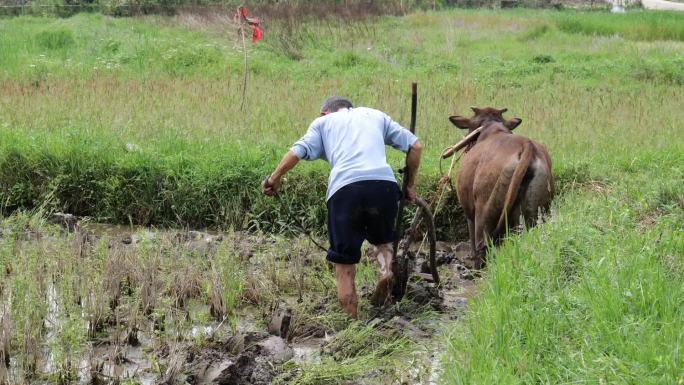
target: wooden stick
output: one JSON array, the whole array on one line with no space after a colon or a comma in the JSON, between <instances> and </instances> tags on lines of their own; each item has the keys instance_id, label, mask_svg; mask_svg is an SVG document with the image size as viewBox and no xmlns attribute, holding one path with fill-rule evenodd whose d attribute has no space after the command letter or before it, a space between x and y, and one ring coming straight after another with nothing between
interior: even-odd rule
<instances>
[{"instance_id":1,"label":"wooden stick","mask_svg":"<svg viewBox=\"0 0 684 385\"><path fill-rule=\"evenodd\" d=\"M473 138L481 132L484 127L480 126L466 136L460 141L452 147L448 148L443 152L441 156L443 159L448 158L471 142Z\"/></svg>"},{"instance_id":2,"label":"wooden stick","mask_svg":"<svg viewBox=\"0 0 684 385\"><path fill-rule=\"evenodd\" d=\"M246 46L245 42L244 21L242 16L240 19L240 24L239 29L242 40L243 51L244 55L244 69L242 91L242 98L240 106L240 111L244 111L244 105L246 97L246 92L248 72L248 67ZM237 12L240 12L239 8Z\"/></svg>"}]
</instances>

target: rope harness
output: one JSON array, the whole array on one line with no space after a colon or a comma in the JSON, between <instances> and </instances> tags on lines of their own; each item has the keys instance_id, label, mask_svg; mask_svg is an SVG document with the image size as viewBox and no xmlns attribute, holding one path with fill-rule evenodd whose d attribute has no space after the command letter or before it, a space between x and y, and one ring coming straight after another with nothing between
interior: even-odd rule
<instances>
[{"instance_id":1,"label":"rope harness","mask_svg":"<svg viewBox=\"0 0 684 385\"><path fill-rule=\"evenodd\" d=\"M444 174L442 166L443 156L440 156L439 165L440 174L443 175L438 184L438 189L439 193L435 195L433 199L430 203L430 207L436 207L433 213L433 217L437 217L440 211L446 205L442 205L448 185L454 193L456 191L456 187L452 182L451 174L453 173L454 166L461 158L464 152L460 152L458 156L454 157L451 162L447 173ZM424 234L417 250L417 254L421 252L427 239L427 234ZM454 147L450 146L443 151L443 154ZM416 228L422 223L422 217L421 221L416 224Z\"/></svg>"}]
</instances>

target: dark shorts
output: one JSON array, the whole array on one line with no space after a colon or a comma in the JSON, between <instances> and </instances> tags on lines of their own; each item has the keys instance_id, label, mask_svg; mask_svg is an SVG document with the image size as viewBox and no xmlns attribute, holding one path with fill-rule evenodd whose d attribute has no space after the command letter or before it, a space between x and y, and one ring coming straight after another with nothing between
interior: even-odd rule
<instances>
[{"instance_id":1,"label":"dark shorts","mask_svg":"<svg viewBox=\"0 0 684 385\"><path fill-rule=\"evenodd\" d=\"M369 180L357 182L347 185L338 190L327 202L328 214L328 234L330 245L327 255L327 260L334 263L345 264L355 264L360 261L361 253L361 246L364 240L374 245L378 245L393 242L395 238L395 222L401 193L397 183L388 181Z\"/></svg>"}]
</instances>

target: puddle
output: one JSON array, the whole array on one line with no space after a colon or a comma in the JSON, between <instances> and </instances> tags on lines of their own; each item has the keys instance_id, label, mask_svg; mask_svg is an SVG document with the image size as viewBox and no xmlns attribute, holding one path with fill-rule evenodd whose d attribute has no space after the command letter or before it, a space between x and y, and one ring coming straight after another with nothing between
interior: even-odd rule
<instances>
[{"instance_id":1,"label":"puddle","mask_svg":"<svg viewBox=\"0 0 684 385\"><path fill-rule=\"evenodd\" d=\"M309 364L312 363L321 363L321 347L327 339L323 338L309 338L302 341L292 343L292 347L294 354L293 361L300 364L305 363Z\"/></svg>"},{"instance_id":2,"label":"puddle","mask_svg":"<svg viewBox=\"0 0 684 385\"><path fill-rule=\"evenodd\" d=\"M430 368L428 380L428 385L438 385L439 381L439 377L442 373L441 364L441 351L434 351L432 354L432 358L430 362Z\"/></svg>"},{"instance_id":3,"label":"puddle","mask_svg":"<svg viewBox=\"0 0 684 385\"><path fill-rule=\"evenodd\" d=\"M142 347L134 347L126 346L120 347L108 346L106 347L92 347L84 356L80 361L79 370L79 384L106 383L113 379L136 379L142 382L146 379L154 384L156 377L152 372L152 363Z\"/></svg>"},{"instance_id":4,"label":"puddle","mask_svg":"<svg viewBox=\"0 0 684 385\"><path fill-rule=\"evenodd\" d=\"M45 336L46 347L44 364L42 370L45 373L51 373L56 370L55 355L52 348L56 343L56 338L57 328L59 324L58 317L59 308L56 287L51 281L48 285L47 294L47 311L44 322L44 326L47 331L46 338Z\"/></svg>"}]
</instances>

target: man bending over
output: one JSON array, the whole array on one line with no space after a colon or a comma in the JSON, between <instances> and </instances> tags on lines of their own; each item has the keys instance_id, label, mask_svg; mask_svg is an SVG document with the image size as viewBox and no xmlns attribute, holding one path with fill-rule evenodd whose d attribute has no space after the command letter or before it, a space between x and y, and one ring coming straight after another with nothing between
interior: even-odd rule
<instances>
[{"instance_id":1,"label":"man bending over","mask_svg":"<svg viewBox=\"0 0 684 385\"><path fill-rule=\"evenodd\" d=\"M420 162L422 147L415 135L395 122L387 114L374 109L362 107L353 108L351 101L345 98L334 96L325 100L320 110L321 116L312 122L307 132L285 155L273 173L263 182L262 191L270 197L275 194L280 184L282 176L296 165L300 159L308 160L325 159L331 167L326 198L328 213L327 224L330 247L326 259L334 264L338 297L342 309L352 318L357 318L357 307L358 301L355 285L355 265L360 261L362 244L365 239L373 246L373 252L380 265L380 278L371 300L372 304L378 306L384 304L389 295L393 277L392 268L392 243L396 236L394 227L401 193L391 168L386 161L385 144L408 153L407 162L409 179L405 199L415 201L415 178Z\"/></svg>"}]
</instances>

